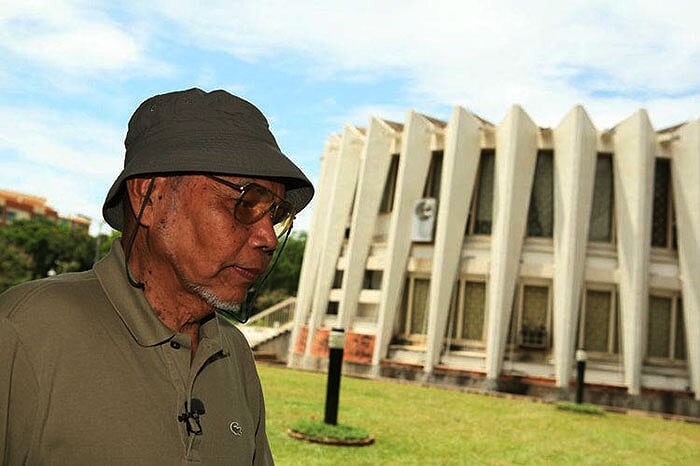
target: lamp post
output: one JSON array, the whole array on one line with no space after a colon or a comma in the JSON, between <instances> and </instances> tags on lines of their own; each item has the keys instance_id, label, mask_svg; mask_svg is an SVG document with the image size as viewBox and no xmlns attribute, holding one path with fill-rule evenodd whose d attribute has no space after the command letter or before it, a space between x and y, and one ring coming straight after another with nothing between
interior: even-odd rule
<instances>
[{"instance_id":1,"label":"lamp post","mask_svg":"<svg viewBox=\"0 0 700 466\"><path fill-rule=\"evenodd\" d=\"M587 355L585 351L581 349L576 351L577 371L576 403L580 405L583 401L583 396L584 380L586 364Z\"/></svg>"},{"instance_id":2,"label":"lamp post","mask_svg":"<svg viewBox=\"0 0 700 466\"><path fill-rule=\"evenodd\" d=\"M326 424L337 425L337 419L339 396L341 373L345 338L344 329L334 327L329 336L329 362L327 386L324 421Z\"/></svg>"}]
</instances>

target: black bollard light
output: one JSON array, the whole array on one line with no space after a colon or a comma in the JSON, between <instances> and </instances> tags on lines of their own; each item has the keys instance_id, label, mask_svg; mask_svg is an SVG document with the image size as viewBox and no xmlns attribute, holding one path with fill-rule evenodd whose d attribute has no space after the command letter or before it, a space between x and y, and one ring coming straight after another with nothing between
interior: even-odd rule
<instances>
[{"instance_id":1,"label":"black bollard light","mask_svg":"<svg viewBox=\"0 0 700 466\"><path fill-rule=\"evenodd\" d=\"M329 338L329 361L327 386L324 421L326 424L337 425L337 420L341 374L345 338L344 329L334 327L331 332Z\"/></svg>"},{"instance_id":2,"label":"black bollard light","mask_svg":"<svg viewBox=\"0 0 700 466\"><path fill-rule=\"evenodd\" d=\"M577 405L583 403L583 394L584 382L586 363L587 356L585 350L576 350L577 372L577 377L576 400Z\"/></svg>"}]
</instances>

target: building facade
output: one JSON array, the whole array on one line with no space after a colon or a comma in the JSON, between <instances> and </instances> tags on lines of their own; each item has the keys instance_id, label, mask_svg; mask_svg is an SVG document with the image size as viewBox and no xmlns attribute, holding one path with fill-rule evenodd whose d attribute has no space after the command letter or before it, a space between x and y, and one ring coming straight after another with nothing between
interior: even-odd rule
<instances>
[{"instance_id":1,"label":"building facade","mask_svg":"<svg viewBox=\"0 0 700 466\"><path fill-rule=\"evenodd\" d=\"M331 135L323 153L320 180L299 285L289 359L290 366L321 369L326 364L328 332L335 326L346 330L345 370L356 374L397 376L472 385L498 390L514 380L567 393L575 380L575 351L583 348L587 356L586 383L604 393L622 393L629 398L659 394L692 401L700 399L700 119L660 131L653 128L645 111L640 110L611 129L598 130L581 106L573 108L556 128L540 128L517 106L496 126L457 106L448 123L410 111L402 124L373 118L367 128L346 126L342 135Z\"/></svg>"},{"instance_id":2,"label":"building facade","mask_svg":"<svg viewBox=\"0 0 700 466\"><path fill-rule=\"evenodd\" d=\"M13 191L0 189L0 225L11 223L18 220L30 220L35 218L42 217L74 229L80 229L88 232L91 222L91 218L81 215L76 215L65 217L60 217L55 209L49 206L45 198Z\"/></svg>"}]
</instances>

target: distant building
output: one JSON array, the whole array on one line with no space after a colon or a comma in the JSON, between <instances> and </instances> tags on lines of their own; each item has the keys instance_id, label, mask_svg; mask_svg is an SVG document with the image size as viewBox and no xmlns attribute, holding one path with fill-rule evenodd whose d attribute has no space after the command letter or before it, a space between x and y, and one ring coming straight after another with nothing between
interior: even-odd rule
<instances>
[{"instance_id":1,"label":"distant building","mask_svg":"<svg viewBox=\"0 0 700 466\"><path fill-rule=\"evenodd\" d=\"M6 190L0 189L0 224L7 224L17 220L26 220L43 217L68 226L72 229L80 229L88 232L92 220L88 216L79 215L64 217L60 217L55 209L47 205L47 200L42 197Z\"/></svg>"},{"instance_id":2,"label":"distant building","mask_svg":"<svg viewBox=\"0 0 700 466\"><path fill-rule=\"evenodd\" d=\"M700 386L700 119L656 132L644 110L636 113L610 130L597 130L582 107L575 107L555 129L539 127L517 106L496 126L458 107L447 123L410 111L404 125L374 118L367 129L347 125L342 135L331 135L324 151L319 186L301 274L289 365L318 369L326 364L328 331L334 326L346 329L345 370L357 374L393 376L503 390L543 391L569 396L575 377L575 350L586 350L588 395L601 402L697 414Z\"/></svg>"},{"instance_id":3,"label":"distant building","mask_svg":"<svg viewBox=\"0 0 700 466\"><path fill-rule=\"evenodd\" d=\"M59 220L59 224L65 225L69 227L74 230L82 230L88 233L91 223L91 218L81 214L77 214L66 217L61 217Z\"/></svg>"}]
</instances>

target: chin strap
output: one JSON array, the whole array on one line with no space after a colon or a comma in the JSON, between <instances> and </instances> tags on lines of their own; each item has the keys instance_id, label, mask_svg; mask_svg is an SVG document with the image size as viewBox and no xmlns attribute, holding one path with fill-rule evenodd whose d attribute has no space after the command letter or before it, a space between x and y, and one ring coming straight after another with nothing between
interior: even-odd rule
<instances>
[{"instance_id":1,"label":"chin strap","mask_svg":"<svg viewBox=\"0 0 700 466\"><path fill-rule=\"evenodd\" d=\"M274 269L283 251L291 232L291 227L285 234L282 245L276 249L274 257L264 276L253 284L247 291L245 299L243 303L238 304L238 309L234 310L217 309L216 312L229 322L233 324L236 322L244 324L255 314L255 302L258 296L258 292L262 287L264 283Z\"/></svg>"},{"instance_id":2,"label":"chin strap","mask_svg":"<svg viewBox=\"0 0 700 466\"><path fill-rule=\"evenodd\" d=\"M126 244L124 255L124 262L127 279L131 286L141 289L144 289L144 283L136 280L132 275L129 267L128 262L136 235L140 226L140 222L147 203L154 187L155 178L151 178L151 179L137 215L134 228Z\"/></svg>"}]
</instances>

